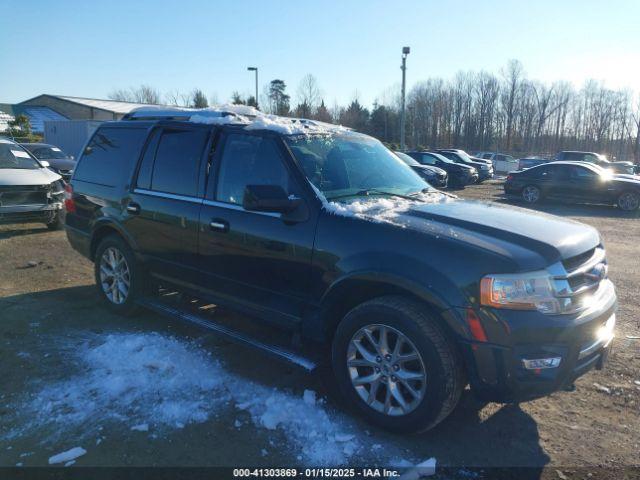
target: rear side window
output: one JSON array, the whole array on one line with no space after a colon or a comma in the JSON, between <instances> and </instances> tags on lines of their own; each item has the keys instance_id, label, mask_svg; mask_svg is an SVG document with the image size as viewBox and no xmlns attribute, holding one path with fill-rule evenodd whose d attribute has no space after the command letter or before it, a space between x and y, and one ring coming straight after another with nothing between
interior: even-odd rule
<instances>
[{"instance_id":1,"label":"rear side window","mask_svg":"<svg viewBox=\"0 0 640 480\"><path fill-rule=\"evenodd\" d=\"M155 191L188 196L197 196L198 177L200 162L204 148L208 138L209 131L204 129L190 130L174 129L163 130L158 143L151 178L151 189ZM143 161L142 169L145 162Z\"/></svg>"},{"instance_id":2,"label":"rear side window","mask_svg":"<svg viewBox=\"0 0 640 480\"><path fill-rule=\"evenodd\" d=\"M147 133L145 128L129 128L105 127L98 129L85 149L75 170L74 180L76 180L109 186L115 186L124 182L124 178L129 172L132 165L136 162Z\"/></svg>"}]
</instances>

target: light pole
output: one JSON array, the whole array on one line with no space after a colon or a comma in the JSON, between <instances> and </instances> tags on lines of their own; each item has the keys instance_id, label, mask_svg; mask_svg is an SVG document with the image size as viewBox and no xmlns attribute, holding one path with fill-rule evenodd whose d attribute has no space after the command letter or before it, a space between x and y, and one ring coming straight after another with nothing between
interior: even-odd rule
<instances>
[{"instance_id":1,"label":"light pole","mask_svg":"<svg viewBox=\"0 0 640 480\"><path fill-rule=\"evenodd\" d=\"M406 116L405 107L406 76L406 59L410 51L410 47L406 46L402 50L402 81L401 104L401 114L400 137L400 148L403 152L406 146L405 141Z\"/></svg>"},{"instance_id":2,"label":"light pole","mask_svg":"<svg viewBox=\"0 0 640 480\"><path fill-rule=\"evenodd\" d=\"M258 68L256 67L248 67L247 70L250 71L254 71L255 73L255 108L259 110L258 103Z\"/></svg>"}]
</instances>

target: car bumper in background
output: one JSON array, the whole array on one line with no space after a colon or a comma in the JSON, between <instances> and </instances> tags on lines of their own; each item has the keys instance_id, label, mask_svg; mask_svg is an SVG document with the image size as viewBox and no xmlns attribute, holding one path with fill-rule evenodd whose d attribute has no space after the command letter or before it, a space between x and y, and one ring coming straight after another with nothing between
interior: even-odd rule
<instances>
[{"instance_id":1,"label":"car bumper in background","mask_svg":"<svg viewBox=\"0 0 640 480\"><path fill-rule=\"evenodd\" d=\"M62 203L55 203L40 205L25 205L0 207L0 224L20 223L41 222L48 223L52 221L56 214L62 210Z\"/></svg>"}]
</instances>

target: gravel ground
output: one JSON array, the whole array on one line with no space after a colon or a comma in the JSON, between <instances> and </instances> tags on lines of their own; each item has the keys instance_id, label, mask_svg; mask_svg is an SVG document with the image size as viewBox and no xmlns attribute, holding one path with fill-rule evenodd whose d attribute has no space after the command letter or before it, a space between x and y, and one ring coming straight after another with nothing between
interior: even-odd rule
<instances>
[{"instance_id":1,"label":"gravel ground","mask_svg":"<svg viewBox=\"0 0 640 480\"><path fill-rule=\"evenodd\" d=\"M0 226L0 365L0 466L46 465L50 456L80 446L88 452L76 460L76 465L234 465L283 465L333 462L364 465L375 463L414 462L435 456L439 465L488 467L527 466L535 477L549 478L607 476L611 468L637 465L640 448L640 339L639 314L637 296L640 286L640 216L623 215L610 206L544 205L540 209L594 225L603 236L620 303L614 349L605 371L591 372L577 381L575 392L562 392L517 406L478 403L467 391L452 416L430 433L417 436L396 436L374 429L345 413L333 399L322 375L306 375L247 350L224 342L198 329L174 323L149 313L130 318L115 317L101 307L93 286L92 265L69 248L64 232L51 232L37 225ZM462 197L504 202L500 182L493 181L455 192ZM174 402L167 421L158 421L157 396L174 395L160 400ZM139 371L134 363L137 354L153 347L159 361L141 360ZM115 394L107 376L121 372L124 385ZM309 430L317 433L322 441L310 448ZM97 359L89 355L96 346L108 353ZM210 385L192 375L206 369ZM122 365L117 352L131 358L131 365ZM243 394L255 397L252 404L242 404ZM156 375L160 386L149 385L148 376ZM320 402L304 394L305 389L316 392ZM198 395L199 403L192 408L190 392ZM288 414L281 418L277 405L285 405ZM134 399L124 407L117 402L124 397ZM234 317L222 310L216 315Z\"/></svg>"}]
</instances>

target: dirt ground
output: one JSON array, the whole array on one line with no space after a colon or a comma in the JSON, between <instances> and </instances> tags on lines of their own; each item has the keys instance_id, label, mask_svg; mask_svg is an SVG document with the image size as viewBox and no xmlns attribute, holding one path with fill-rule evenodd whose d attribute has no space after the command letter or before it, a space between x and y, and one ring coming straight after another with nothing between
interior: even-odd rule
<instances>
[{"instance_id":1,"label":"dirt ground","mask_svg":"<svg viewBox=\"0 0 640 480\"><path fill-rule=\"evenodd\" d=\"M112 315L100 306L93 284L92 265L70 248L63 231L52 232L38 225L0 226L0 461L0 466L45 465L51 455L82 445L88 452L77 460L77 465L277 466L309 463L320 458L308 446L302 432L335 424L351 433L349 443L355 445L356 453L346 447L335 454L343 464L369 465L376 462L413 461L436 457L438 466L465 467L531 467L528 472L546 478L586 478L589 472L610 472L612 467L639 466L640 435L640 308L637 296L640 286L640 216L624 215L609 206L543 205L540 209L587 223L597 228L603 237L620 304L614 348L606 370L591 372L577 381L575 392L562 392L517 406L478 403L467 391L453 415L433 431L419 436L399 436L379 431L350 416L331 398L320 375L308 375L246 349L224 342L201 330L146 313L128 319ZM134 335L155 339L155 332L199 348L220 364L220 374L240 390L251 384L250 395L277 394L291 400L291 416L297 407L304 408L303 391L312 390L325 401L314 403L310 415L322 415L311 427L292 418L282 420L283 428L270 428L261 412L242 409L239 394L217 398L214 409L205 395L199 407L207 414L196 421L175 422L175 426L133 428L118 422L123 412L108 403L96 408L99 398L81 404L92 411L75 424L79 411L59 422L48 419L51 402L44 397L62 389L62 398L77 395L80 387L64 384L70 378L96 383L87 391L100 397L100 371L83 364L76 354L87 344L122 338L123 344ZM503 202L500 183L495 181L454 192L463 197ZM174 372L182 366L177 363L171 366L173 379L188 379L189 372ZM332 430L327 433L334 447L342 440ZM236 408L229 408L224 398L236 399ZM143 396L140 411L149 406Z\"/></svg>"}]
</instances>

